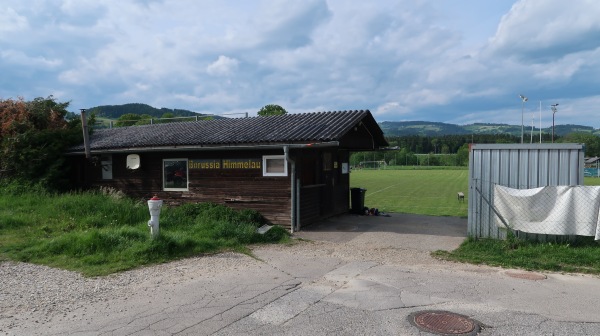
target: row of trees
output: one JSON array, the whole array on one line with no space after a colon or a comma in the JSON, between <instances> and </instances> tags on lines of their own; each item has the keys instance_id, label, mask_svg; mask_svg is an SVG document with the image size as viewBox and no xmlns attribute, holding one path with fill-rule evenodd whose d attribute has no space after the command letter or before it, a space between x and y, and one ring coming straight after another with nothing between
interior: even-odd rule
<instances>
[{"instance_id":1,"label":"row of trees","mask_svg":"<svg viewBox=\"0 0 600 336\"><path fill-rule=\"evenodd\" d=\"M351 157L351 165L359 166L361 162L370 161L384 161L388 165L409 165L446 166L466 166L468 162L468 147L470 143L520 143L520 137L504 134L481 134L477 135L449 135L437 137L416 135L387 137L391 149L383 151L354 153ZM585 144L585 153L587 157L600 156L600 137L590 133L581 132L569 134L563 137L555 137L555 142L562 143L580 143ZM543 135L542 141L549 144L552 140L551 135Z\"/></svg>"},{"instance_id":2,"label":"row of trees","mask_svg":"<svg viewBox=\"0 0 600 336\"><path fill-rule=\"evenodd\" d=\"M585 155L588 157L600 157L600 137L593 134L582 132L578 132L576 133L571 133L559 138L556 142L563 143L578 143L585 144Z\"/></svg>"},{"instance_id":3,"label":"row of trees","mask_svg":"<svg viewBox=\"0 0 600 336\"><path fill-rule=\"evenodd\" d=\"M361 168L370 168L373 164L364 162L383 161L386 165L411 166L466 166L468 163L469 151L468 144L464 144L456 153L450 154L436 154L432 153L424 154L418 154L410 151L406 148L367 152L361 152L353 153L350 158L350 162L351 166Z\"/></svg>"},{"instance_id":4,"label":"row of trees","mask_svg":"<svg viewBox=\"0 0 600 336\"><path fill-rule=\"evenodd\" d=\"M171 112L167 112L159 118L144 114L140 115L131 113L124 114L119 117L115 122L115 126L120 127L126 126L141 125L178 122L189 121L193 121L198 119L205 120L211 120L215 118L213 116L193 117L182 117L178 116Z\"/></svg>"},{"instance_id":5,"label":"row of trees","mask_svg":"<svg viewBox=\"0 0 600 336\"><path fill-rule=\"evenodd\" d=\"M40 182L49 187L55 187L66 186L67 172L64 164L66 149L81 142L82 136L81 125L79 119L68 118L68 102L57 102L52 95L46 98L37 98L31 101L26 101L22 98L0 100L0 178L18 179L33 182Z\"/></svg>"},{"instance_id":6,"label":"row of trees","mask_svg":"<svg viewBox=\"0 0 600 336\"><path fill-rule=\"evenodd\" d=\"M116 105L106 105L89 108L87 112L95 114L97 117L101 117L114 119L118 118L124 114L147 115L152 117L150 118L158 118L167 113L173 114L175 116L195 116L198 114L189 110L162 108L158 109L146 104L136 103L128 103L130 104Z\"/></svg>"},{"instance_id":7,"label":"row of trees","mask_svg":"<svg viewBox=\"0 0 600 336\"><path fill-rule=\"evenodd\" d=\"M197 116L187 116L183 117L179 114L172 112L167 112L158 117L148 114L127 113L119 116L115 122L115 126L120 127L138 125L144 125L152 123L167 123L198 120ZM281 106L273 104L268 104L260 109L257 114L260 116L270 116L287 114L287 111ZM203 116L198 118L204 120L213 120L214 116ZM169 111L168 109L161 109Z\"/></svg>"}]
</instances>

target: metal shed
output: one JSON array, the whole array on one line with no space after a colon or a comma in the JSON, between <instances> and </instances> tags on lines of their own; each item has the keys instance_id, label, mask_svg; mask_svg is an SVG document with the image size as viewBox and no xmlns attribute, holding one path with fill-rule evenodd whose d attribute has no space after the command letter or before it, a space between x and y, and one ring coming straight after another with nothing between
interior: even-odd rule
<instances>
[{"instance_id":1,"label":"metal shed","mask_svg":"<svg viewBox=\"0 0 600 336\"><path fill-rule=\"evenodd\" d=\"M468 235L478 238L506 239L506 231L496 226L493 204L493 188L495 184L517 189L527 189L548 186L571 185L583 185L584 173L584 145L580 144L473 144L470 149L469 172L468 229Z\"/></svg>"}]
</instances>

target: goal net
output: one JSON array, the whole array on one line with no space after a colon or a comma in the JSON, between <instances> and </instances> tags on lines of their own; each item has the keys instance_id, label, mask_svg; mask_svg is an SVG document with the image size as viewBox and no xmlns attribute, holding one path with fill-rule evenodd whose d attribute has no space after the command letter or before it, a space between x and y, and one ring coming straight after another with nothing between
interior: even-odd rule
<instances>
[{"instance_id":1,"label":"goal net","mask_svg":"<svg viewBox=\"0 0 600 336\"><path fill-rule=\"evenodd\" d=\"M358 168L361 169L384 169L387 165L385 161L361 161L363 162L359 162Z\"/></svg>"}]
</instances>

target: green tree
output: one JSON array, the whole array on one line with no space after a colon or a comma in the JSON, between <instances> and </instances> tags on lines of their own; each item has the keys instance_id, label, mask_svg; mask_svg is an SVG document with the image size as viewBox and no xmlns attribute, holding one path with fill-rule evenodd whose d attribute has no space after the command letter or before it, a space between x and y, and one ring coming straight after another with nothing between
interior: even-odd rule
<instances>
[{"instance_id":1,"label":"green tree","mask_svg":"<svg viewBox=\"0 0 600 336\"><path fill-rule=\"evenodd\" d=\"M567 134L556 142L567 143L580 143L585 144L585 155L589 157L596 156L600 156L600 137L590 133L579 132Z\"/></svg>"},{"instance_id":2,"label":"green tree","mask_svg":"<svg viewBox=\"0 0 600 336\"><path fill-rule=\"evenodd\" d=\"M457 152L457 159L456 164L459 166L464 166L468 165L469 157L469 144L464 144Z\"/></svg>"},{"instance_id":3,"label":"green tree","mask_svg":"<svg viewBox=\"0 0 600 336\"><path fill-rule=\"evenodd\" d=\"M161 117L163 119L168 119L175 118L175 114L171 112L166 112L168 113L164 113Z\"/></svg>"},{"instance_id":4,"label":"green tree","mask_svg":"<svg viewBox=\"0 0 600 336\"><path fill-rule=\"evenodd\" d=\"M152 116L145 114L141 115L132 113L127 113L118 118L115 125L118 127L137 125L141 125L150 124L150 120L152 119Z\"/></svg>"},{"instance_id":5,"label":"green tree","mask_svg":"<svg viewBox=\"0 0 600 336\"><path fill-rule=\"evenodd\" d=\"M444 154L448 154L450 153L450 149L448 145L447 144L443 144L441 148L441 153Z\"/></svg>"},{"instance_id":6,"label":"green tree","mask_svg":"<svg viewBox=\"0 0 600 336\"><path fill-rule=\"evenodd\" d=\"M127 126L131 126L135 124L141 119L141 115L130 113L126 113L128 114L124 114L118 118L115 124L118 127Z\"/></svg>"},{"instance_id":7,"label":"green tree","mask_svg":"<svg viewBox=\"0 0 600 336\"><path fill-rule=\"evenodd\" d=\"M431 145L433 146L434 154L437 154L438 152L438 148L437 148L440 142L439 139L435 138L434 137L431 141Z\"/></svg>"},{"instance_id":8,"label":"green tree","mask_svg":"<svg viewBox=\"0 0 600 336\"><path fill-rule=\"evenodd\" d=\"M136 125L146 125L151 124L153 117L150 115L146 114L142 114L141 116L140 114L140 119L134 124Z\"/></svg>"},{"instance_id":9,"label":"green tree","mask_svg":"<svg viewBox=\"0 0 600 336\"><path fill-rule=\"evenodd\" d=\"M258 116L269 116L282 115L287 114L287 111L282 107L278 105L272 104L268 104L261 108L258 112Z\"/></svg>"},{"instance_id":10,"label":"green tree","mask_svg":"<svg viewBox=\"0 0 600 336\"><path fill-rule=\"evenodd\" d=\"M39 182L49 187L56 187L65 186L68 172L64 165L65 158L64 153L67 148L82 141L81 126L79 120L66 121L68 102L57 102L52 96L45 98L37 98L32 101L26 101L21 98L17 100L0 100L0 176L4 178L15 179L34 183Z\"/></svg>"}]
</instances>

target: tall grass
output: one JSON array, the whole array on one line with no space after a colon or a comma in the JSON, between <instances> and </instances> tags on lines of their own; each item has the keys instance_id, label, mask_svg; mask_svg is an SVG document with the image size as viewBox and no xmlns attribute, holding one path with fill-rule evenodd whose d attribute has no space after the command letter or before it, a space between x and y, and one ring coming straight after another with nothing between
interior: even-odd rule
<instances>
[{"instance_id":1,"label":"tall grass","mask_svg":"<svg viewBox=\"0 0 600 336\"><path fill-rule=\"evenodd\" d=\"M263 235L256 233L256 228L264 224L262 216L253 210L237 211L224 206L212 204L188 204L178 207L164 206L160 218L161 233L157 239L151 239L147 224L149 213L146 203L96 192L60 194L54 194L39 190L33 192L23 191L18 186L0 186L0 259L9 259L37 263L77 271L89 276L102 275L146 265L204 253L213 253L226 250L247 252L246 244L283 242L288 239L287 231L280 227L274 227Z\"/></svg>"}]
</instances>

